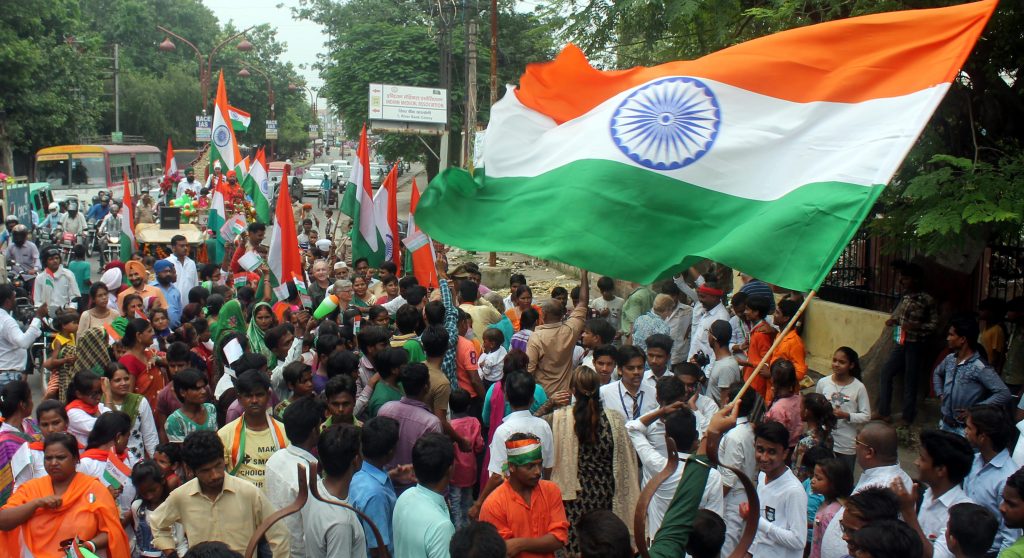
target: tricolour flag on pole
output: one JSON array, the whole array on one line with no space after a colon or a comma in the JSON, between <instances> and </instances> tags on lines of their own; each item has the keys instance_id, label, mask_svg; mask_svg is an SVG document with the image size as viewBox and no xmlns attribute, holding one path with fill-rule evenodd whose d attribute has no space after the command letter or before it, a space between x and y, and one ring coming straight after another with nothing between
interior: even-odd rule
<instances>
[{"instance_id":1,"label":"tricolour flag on pole","mask_svg":"<svg viewBox=\"0 0 1024 558\"><path fill-rule=\"evenodd\" d=\"M233 130L242 132L247 131L251 120L251 114L235 107L229 106L228 109L229 116L231 121Z\"/></svg>"},{"instance_id":2,"label":"tricolour flag on pole","mask_svg":"<svg viewBox=\"0 0 1024 558\"><path fill-rule=\"evenodd\" d=\"M407 237L405 241L407 245L407 261L411 262L411 269L419 284L428 288L438 288L438 281L436 270L435 257L432 240L418 227L415 219L420 193L415 178L412 178L410 208L407 223Z\"/></svg>"},{"instance_id":3,"label":"tricolour flag on pole","mask_svg":"<svg viewBox=\"0 0 1024 558\"><path fill-rule=\"evenodd\" d=\"M250 167L250 171L247 177L247 182L253 190L250 194L247 190L253 201L253 206L259 222L266 223L270 222L270 213L271 201L273 198L273 192L270 185L264 149L261 147L255 155Z\"/></svg>"},{"instance_id":4,"label":"tricolour flag on pole","mask_svg":"<svg viewBox=\"0 0 1024 558\"><path fill-rule=\"evenodd\" d=\"M137 245L134 230L135 226L134 215L134 205L131 194L130 183L126 173L123 173L124 183L123 190L122 203L119 212L119 216L121 224L121 233L119 242L120 248L120 257L121 261L126 262L130 260L132 256L137 250Z\"/></svg>"},{"instance_id":5,"label":"tricolour flag on pole","mask_svg":"<svg viewBox=\"0 0 1024 558\"><path fill-rule=\"evenodd\" d=\"M174 158L174 152L171 139L172 138L168 137L167 144L164 177L172 177L177 174L178 171L176 162Z\"/></svg>"},{"instance_id":6,"label":"tricolour flag on pole","mask_svg":"<svg viewBox=\"0 0 1024 558\"><path fill-rule=\"evenodd\" d=\"M528 66L518 89L509 91L493 109L485 140L484 163L475 180L463 170L451 169L435 178L421 199L416 216L419 225L435 239L470 250L518 252L557 260L618 278L647 283L680 271L703 257L715 260L772 283L798 290L814 289L821 283L893 175L950 86L998 2L987 0L945 8L885 13L802 27L743 43L699 59L619 71L599 71L591 67L580 50L570 44L553 62Z\"/></svg>"},{"instance_id":7,"label":"tricolour flag on pole","mask_svg":"<svg viewBox=\"0 0 1024 558\"><path fill-rule=\"evenodd\" d=\"M234 169L242 159L235 136L229 112L230 108L228 104L223 72L222 70L219 74L216 102L214 109L210 158L211 170L216 160L221 161L224 172Z\"/></svg>"},{"instance_id":8,"label":"tricolour flag on pole","mask_svg":"<svg viewBox=\"0 0 1024 558\"><path fill-rule=\"evenodd\" d=\"M375 225L384 251L382 261L393 261L398 267L398 276L401 276L400 240L399 235L397 213L397 193L398 187L397 176L397 165L394 165L373 197Z\"/></svg>"},{"instance_id":9,"label":"tricolour flag on pole","mask_svg":"<svg viewBox=\"0 0 1024 558\"><path fill-rule=\"evenodd\" d=\"M304 279L291 200L287 187L282 187L279 192L276 206L274 223L271 232L270 248L268 258L268 265L275 280L274 293L278 300L284 300L288 298L287 282L294 281L298 290L303 293L305 289Z\"/></svg>"},{"instance_id":10,"label":"tricolour flag on pole","mask_svg":"<svg viewBox=\"0 0 1024 558\"><path fill-rule=\"evenodd\" d=\"M214 187L208 218L207 229L214 231L220 231L224 225L227 219L225 204L225 192L229 188L222 174L222 177ZM212 256L211 261L218 264L222 262L225 255L225 239L218 234L217 238L213 239L212 246Z\"/></svg>"},{"instance_id":11,"label":"tricolour flag on pole","mask_svg":"<svg viewBox=\"0 0 1024 558\"><path fill-rule=\"evenodd\" d=\"M378 267L384 260L384 250L379 241L375 220L371 179L369 172L369 152L365 123L361 132L357 155L352 168L340 210L353 219L350 235L352 240L352 260L364 257L368 259L370 267Z\"/></svg>"},{"instance_id":12,"label":"tricolour flag on pole","mask_svg":"<svg viewBox=\"0 0 1024 558\"><path fill-rule=\"evenodd\" d=\"M111 450L101 479L105 485L118 489L122 487L130 481L131 469Z\"/></svg>"}]
</instances>

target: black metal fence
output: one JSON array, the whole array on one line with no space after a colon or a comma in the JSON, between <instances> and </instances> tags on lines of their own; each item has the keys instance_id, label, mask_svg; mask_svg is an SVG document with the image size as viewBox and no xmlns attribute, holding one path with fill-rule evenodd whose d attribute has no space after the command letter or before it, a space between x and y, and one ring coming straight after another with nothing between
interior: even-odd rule
<instances>
[{"instance_id":1,"label":"black metal fence","mask_svg":"<svg viewBox=\"0 0 1024 558\"><path fill-rule=\"evenodd\" d=\"M1024 235L1018 234L1004 237L990 244L983 255L983 263L987 262L981 270L979 299L991 297L999 298L1007 301L1015 297L1024 296Z\"/></svg>"},{"instance_id":2,"label":"black metal fence","mask_svg":"<svg viewBox=\"0 0 1024 558\"><path fill-rule=\"evenodd\" d=\"M900 260L909 261L913 254L909 249L890 250L886 248L885 242L862 229L855 236L840 256L818 291L818 297L824 300L884 312L892 311L899 299L897 277L893 263Z\"/></svg>"}]
</instances>

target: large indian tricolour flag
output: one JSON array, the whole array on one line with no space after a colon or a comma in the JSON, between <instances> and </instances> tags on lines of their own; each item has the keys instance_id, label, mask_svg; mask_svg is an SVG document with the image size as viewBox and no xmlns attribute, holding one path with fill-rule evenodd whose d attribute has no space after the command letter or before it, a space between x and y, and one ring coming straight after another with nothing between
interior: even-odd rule
<instances>
[{"instance_id":1,"label":"large indian tricolour flag","mask_svg":"<svg viewBox=\"0 0 1024 558\"><path fill-rule=\"evenodd\" d=\"M816 289L871 208L955 79L998 2L988 0L946 8L884 13L804 27L753 40L698 59L619 71L597 71L571 44L551 63L529 65L517 89L510 89L493 108L484 143L483 167L474 179L459 168L435 177L419 202L416 218L419 226L438 241L471 250L519 252L560 261L619 278L646 283L678 271L702 258L710 258L787 288Z\"/></svg>"},{"instance_id":2,"label":"large indian tricolour flag","mask_svg":"<svg viewBox=\"0 0 1024 558\"><path fill-rule=\"evenodd\" d=\"M384 242L377 230L369 162L369 150L365 123L361 132L357 153L341 205L339 210L353 219L350 234L353 260L366 257L370 266L376 268L384 261L385 251Z\"/></svg>"},{"instance_id":3,"label":"large indian tricolour flag","mask_svg":"<svg viewBox=\"0 0 1024 558\"><path fill-rule=\"evenodd\" d=\"M225 83L222 70L218 78L218 85L214 109L211 138L210 157L211 169L216 161L220 161L224 172L235 169L242 159L238 146L230 116Z\"/></svg>"}]
</instances>

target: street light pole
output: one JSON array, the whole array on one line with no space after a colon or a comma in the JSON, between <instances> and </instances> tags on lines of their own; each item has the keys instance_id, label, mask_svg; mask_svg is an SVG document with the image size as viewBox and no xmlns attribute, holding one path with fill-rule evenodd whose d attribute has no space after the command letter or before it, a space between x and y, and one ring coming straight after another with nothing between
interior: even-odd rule
<instances>
[{"instance_id":1,"label":"street light pole","mask_svg":"<svg viewBox=\"0 0 1024 558\"><path fill-rule=\"evenodd\" d=\"M243 69L239 71L239 76L246 77L250 75L247 70L251 69L264 77L267 83L267 89L268 95L270 120L276 120L275 107L275 96L270 76L266 72L251 64L244 64ZM268 140L270 147L270 160L273 160L275 153L275 140Z\"/></svg>"},{"instance_id":2,"label":"street light pole","mask_svg":"<svg viewBox=\"0 0 1024 558\"><path fill-rule=\"evenodd\" d=\"M189 46L195 53L199 66L202 103L204 114L208 107L208 99L212 68L212 61L217 52L226 44L252 30L255 26L250 27L227 38L213 48L208 55L204 55L193 43L163 26L157 25L157 29L168 35L158 46L161 51L170 52L176 50L176 44L168 37L174 37ZM253 46L248 40L243 38L236 47L239 51L246 52L252 50Z\"/></svg>"},{"instance_id":3,"label":"street light pole","mask_svg":"<svg viewBox=\"0 0 1024 558\"><path fill-rule=\"evenodd\" d=\"M290 83L288 87L290 91L296 91L304 88L310 97L313 122L317 124L319 131L319 123L317 109L319 90L313 89L304 85L301 85ZM315 138L311 138L314 140L312 146L312 163L316 164L316 149Z\"/></svg>"}]
</instances>

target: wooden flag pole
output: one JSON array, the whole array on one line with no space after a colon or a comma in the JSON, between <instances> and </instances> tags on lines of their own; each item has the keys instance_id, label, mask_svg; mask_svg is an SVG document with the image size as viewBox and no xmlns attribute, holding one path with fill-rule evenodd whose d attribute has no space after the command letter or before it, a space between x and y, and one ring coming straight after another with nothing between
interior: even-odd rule
<instances>
[{"instance_id":1,"label":"wooden flag pole","mask_svg":"<svg viewBox=\"0 0 1024 558\"><path fill-rule=\"evenodd\" d=\"M783 329L775 338L772 345L747 379L740 391L736 394L732 394L731 399L736 402L749 388L754 378L758 375L758 371L768 363L782 340L789 332L805 311L811 301L816 296L816 290L811 290L794 315Z\"/></svg>"}]
</instances>

